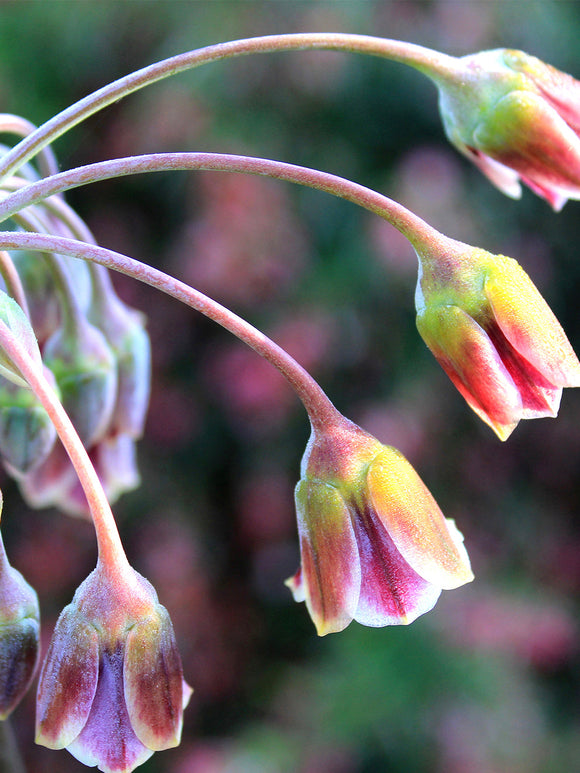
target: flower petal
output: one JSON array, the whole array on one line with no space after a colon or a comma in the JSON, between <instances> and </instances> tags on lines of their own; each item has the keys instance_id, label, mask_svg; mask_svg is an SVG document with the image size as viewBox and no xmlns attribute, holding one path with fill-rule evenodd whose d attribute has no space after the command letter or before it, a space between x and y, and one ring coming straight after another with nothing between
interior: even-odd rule
<instances>
[{"instance_id":1,"label":"flower petal","mask_svg":"<svg viewBox=\"0 0 580 773\"><path fill-rule=\"evenodd\" d=\"M545 379L555 386L562 387L580 386L580 363L556 317L527 274L515 260L504 256L498 256L485 282L485 292L498 325L507 339L517 351L541 373Z\"/></svg>"},{"instance_id":2,"label":"flower petal","mask_svg":"<svg viewBox=\"0 0 580 773\"><path fill-rule=\"evenodd\" d=\"M183 711L183 670L170 618L165 608L159 605L157 619L150 618L139 623L130 630L126 642L124 673L124 695L131 724L140 741L149 749L156 751L177 746L180 741Z\"/></svg>"},{"instance_id":3,"label":"flower petal","mask_svg":"<svg viewBox=\"0 0 580 773\"><path fill-rule=\"evenodd\" d=\"M514 91L498 101L492 113L473 133L473 141L476 148L542 186L555 187L570 198L580 198L580 138L559 114L541 95L532 92Z\"/></svg>"},{"instance_id":4,"label":"flower petal","mask_svg":"<svg viewBox=\"0 0 580 773\"><path fill-rule=\"evenodd\" d=\"M520 177L518 173L475 148L465 146L464 150L461 146L460 149L499 190L509 197L517 200L521 198L522 192L522 188L519 181Z\"/></svg>"},{"instance_id":5,"label":"flower petal","mask_svg":"<svg viewBox=\"0 0 580 773\"><path fill-rule=\"evenodd\" d=\"M294 583L304 594L307 607L320 635L342 630L350 623L357 607L361 574L359 556L350 512L338 490L330 485L306 479L299 482L296 491L296 501L301 554L301 584Z\"/></svg>"},{"instance_id":6,"label":"flower petal","mask_svg":"<svg viewBox=\"0 0 580 773\"><path fill-rule=\"evenodd\" d=\"M40 629L38 620L30 617L13 622L5 623L0 625L0 720L5 720L22 698L32 680L38 659Z\"/></svg>"},{"instance_id":7,"label":"flower petal","mask_svg":"<svg viewBox=\"0 0 580 773\"><path fill-rule=\"evenodd\" d=\"M503 363L510 374L520 394L522 402L522 419L527 419L557 416L562 394L562 387L556 387L550 382L531 364L522 355L518 353L507 339L495 321L487 326L486 331L500 355Z\"/></svg>"},{"instance_id":8,"label":"flower petal","mask_svg":"<svg viewBox=\"0 0 580 773\"><path fill-rule=\"evenodd\" d=\"M85 621L71 604L63 610L58 620L40 677L37 699L36 742L54 750L68 746L79 734L87 722L97 687L99 666L98 635L94 627Z\"/></svg>"},{"instance_id":9,"label":"flower petal","mask_svg":"<svg viewBox=\"0 0 580 773\"><path fill-rule=\"evenodd\" d=\"M145 747L137 737L132 727L126 707L123 686L123 651L120 645L112 652L105 650L101 656L97 689L88 719L81 733L67 748L70 753L87 766L97 766L105 773L129 773L152 756L153 751Z\"/></svg>"},{"instance_id":10,"label":"flower petal","mask_svg":"<svg viewBox=\"0 0 580 773\"><path fill-rule=\"evenodd\" d=\"M387 447L373 460L368 470L367 483L372 508L399 552L412 568L424 579L442 589L450 589L458 587L473 579L468 556L456 529L450 530L448 523L430 492L409 462L396 449Z\"/></svg>"},{"instance_id":11,"label":"flower petal","mask_svg":"<svg viewBox=\"0 0 580 773\"><path fill-rule=\"evenodd\" d=\"M493 343L483 328L465 312L456 305L428 306L417 316L417 327L423 338L453 383L480 418L491 427L503 441L508 437L522 417L522 403L520 394L511 376L502 361Z\"/></svg>"},{"instance_id":12,"label":"flower petal","mask_svg":"<svg viewBox=\"0 0 580 773\"><path fill-rule=\"evenodd\" d=\"M361 569L362 573L360 595L354 619L361 624L376 627L411 623L419 616L433 608L441 592L440 588L426 581L413 570L398 550L372 507L356 513L356 533L361 559Z\"/></svg>"}]
</instances>

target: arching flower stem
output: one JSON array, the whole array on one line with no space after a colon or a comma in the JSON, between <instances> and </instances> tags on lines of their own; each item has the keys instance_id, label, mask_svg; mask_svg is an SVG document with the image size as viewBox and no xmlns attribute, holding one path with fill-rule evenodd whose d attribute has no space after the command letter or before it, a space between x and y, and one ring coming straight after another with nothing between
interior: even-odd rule
<instances>
[{"instance_id":1,"label":"arching flower stem","mask_svg":"<svg viewBox=\"0 0 580 773\"><path fill-rule=\"evenodd\" d=\"M295 183L331 194L356 204L385 219L401 232L419 251L427 251L435 243L441 244L442 235L420 218L398 203L371 189L333 174L310 168L275 160L238 155L196 152L174 152L134 156L100 162L65 171L18 189L0 202L0 223L23 209L64 191L103 180L129 175L153 172L195 170L234 172L263 176Z\"/></svg>"},{"instance_id":2,"label":"arching flower stem","mask_svg":"<svg viewBox=\"0 0 580 773\"><path fill-rule=\"evenodd\" d=\"M0 320L0 346L22 375L47 412L71 460L87 499L96 532L100 564L112 577L126 575L130 569L106 495L85 449L77 434L75 429L47 380L6 324ZM35 234L13 234L16 236L46 238Z\"/></svg>"},{"instance_id":3,"label":"arching flower stem","mask_svg":"<svg viewBox=\"0 0 580 773\"><path fill-rule=\"evenodd\" d=\"M252 348L279 370L294 390L304 406L314 427L324 427L341 416L316 381L283 349L261 332L233 312L197 290L153 267L121 254L99 246L61 237L41 234L14 232L0 232L0 249L42 251L51 251L93 262L127 275L164 292L203 314L219 324Z\"/></svg>"},{"instance_id":4,"label":"arching flower stem","mask_svg":"<svg viewBox=\"0 0 580 773\"><path fill-rule=\"evenodd\" d=\"M371 55L406 64L422 72L436 82L456 76L460 66L456 58L415 44L378 37L340 33L298 33L257 37L216 44L178 55L155 63L114 81L77 102L52 118L30 134L5 154L0 163L0 179L11 175L43 149L71 128L101 109L142 88L165 78L208 63L251 54L322 49Z\"/></svg>"},{"instance_id":5,"label":"arching flower stem","mask_svg":"<svg viewBox=\"0 0 580 773\"><path fill-rule=\"evenodd\" d=\"M401 205L375 191L343 178L317 170L273 160L234 155L205 153L167 153L145 155L105 161L66 171L18 189L0 203L0 222L33 205L54 200L54 196L72 188L106 179L139 173L182 170L226 171L259 175L296 183L332 194L356 204L384 218L406 236L419 253L429 253L436 244L440 250L444 240L450 255L457 252L459 244L441 234ZM54 236L8 232L1 234L0 249L42 249L95 262L130 275L173 296L212 319L253 348L283 374L304 404L314 428L326 426L338 416L337 411L317 383L296 361L267 337L229 310L191 287L146 264L91 244Z\"/></svg>"}]
</instances>

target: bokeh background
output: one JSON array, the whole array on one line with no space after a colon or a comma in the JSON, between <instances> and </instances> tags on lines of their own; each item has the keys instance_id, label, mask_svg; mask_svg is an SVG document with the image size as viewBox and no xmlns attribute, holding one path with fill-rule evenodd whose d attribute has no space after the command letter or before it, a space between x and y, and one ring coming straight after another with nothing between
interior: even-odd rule
<instances>
[{"instance_id":1,"label":"bokeh background","mask_svg":"<svg viewBox=\"0 0 580 773\"><path fill-rule=\"evenodd\" d=\"M289 350L320 382L342 412L406 455L465 536L477 579L473 584L444 594L434 610L407 628L365 629L353 623L345 632L318 639L303 604L295 604L283 582L299 564L292 494L309 429L304 411L277 373L228 334L171 300L122 278L116 283L125 300L147 312L154 353L153 393L146 435L138 450L143 484L115 507L130 560L154 584L172 615L193 695L180 748L156 755L140 769L145 773L556 773L580 769L580 668L578 598L580 587L580 393L565 392L559 419L524 422L504 445L468 409L417 336L414 319L415 258L408 244L390 226L351 205L322 194L267 180L206 172L165 174L103 183L68 195L103 244L160 266L237 310ZM394 197L451 237L516 257L531 274L580 351L579 203L570 202L558 216L526 190L520 203L505 198L446 144L437 113L435 90L425 78L401 65L357 56L310 52L250 57L212 65L157 84L105 110L58 141L55 148L63 168L115 156L164 150L208 150L274 157L343 175ZM158 59L221 40L278 32L337 30L405 39L458 55L500 46L521 48L580 78L580 3L491 0L284 2L54 2L0 2L0 106L38 123L104 83ZM3 474L5 540L11 560L40 591L46 645L58 613L96 562L91 525L50 510L31 512ZM33 745L33 697L29 695L12 718L29 773L77 773L85 768L64 751L55 753Z\"/></svg>"}]
</instances>

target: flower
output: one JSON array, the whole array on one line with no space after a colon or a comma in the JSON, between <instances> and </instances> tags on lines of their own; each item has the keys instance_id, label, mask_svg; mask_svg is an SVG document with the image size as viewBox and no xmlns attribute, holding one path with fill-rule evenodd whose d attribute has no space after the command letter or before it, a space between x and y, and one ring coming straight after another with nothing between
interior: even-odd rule
<instances>
[{"instance_id":1,"label":"flower","mask_svg":"<svg viewBox=\"0 0 580 773\"><path fill-rule=\"evenodd\" d=\"M395 449L384 445L343 416L331 426L313 431L302 464L302 475L295 491L302 566L287 582L296 601L304 601L320 635L342 630L353 620L368 626L408 624L434 606L442 589L455 588L473 579L468 557L454 522L444 517L432 496L408 461Z\"/></svg>"},{"instance_id":2,"label":"flower","mask_svg":"<svg viewBox=\"0 0 580 773\"><path fill-rule=\"evenodd\" d=\"M28 689L35 673L39 654L39 637L40 629L38 600L36 592L25 580L20 573L9 564L0 535L0 720L5 720L18 704Z\"/></svg>"},{"instance_id":3,"label":"flower","mask_svg":"<svg viewBox=\"0 0 580 773\"><path fill-rule=\"evenodd\" d=\"M559 322L527 274L515 260L502 255L497 255L442 237L440 249L431 251L429 255L418 253L421 267L416 291L417 325L419 332L447 374L473 410L505 441L520 420L557 415L563 387L580 386L580 364Z\"/></svg>"},{"instance_id":4,"label":"flower","mask_svg":"<svg viewBox=\"0 0 580 773\"><path fill-rule=\"evenodd\" d=\"M580 81L521 51L504 49L481 52L457 59L458 68L446 77L433 76L439 88L439 106L448 139L465 155L503 192L514 199L521 196L520 180L548 202L558 212L569 198L580 199Z\"/></svg>"},{"instance_id":5,"label":"flower","mask_svg":"<svg viewBox=\"0 0 580 773\"><path fill-rule=\"evenodd\" d=\"M52 749L67 748L75 757L88 766L96 766L106 773L128 773L148 759L156 751L177 746L180 740L183 710L192 692L183 679L182 667L170 619L166 609L158 603L156 592L147 580L129 567L125 573L112 573L100 564L78 588L71 604L64 609L58 620L40 677L37 700L36 741Z\"/></svg>"}]
</instances>

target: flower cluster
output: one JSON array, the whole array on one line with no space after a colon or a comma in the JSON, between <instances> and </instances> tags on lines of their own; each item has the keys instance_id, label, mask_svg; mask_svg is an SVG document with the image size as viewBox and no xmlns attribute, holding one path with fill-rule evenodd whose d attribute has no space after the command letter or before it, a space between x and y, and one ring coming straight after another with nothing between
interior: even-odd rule
<instances>
[{"instance_id":1,"label":"flower cluster","mask_svg":"<svg viewBox=\"0 0 580 773\"><path fill-rule=\"evenodd\" d=\"M135 442L142 434L150 390L150 344L143 315L128 306L116 294L106 269L51 252L41 256L28 252L4 253L1 289L14 297L31 322L44 367L93 462L111 502L138 485L139 477L135 457ZM88 506L68 457L59 446L53 426L32 392L24 385L0 376L0 455L8 472L16 479L28 504L33 507L55 506L70 514L88 516ZM14 227L21 231L69 236L89 242L94 241L89 231L76 213L60 197L27 208L13 217ZM22 171L0 186L0 194L5 199L9 192L36 180L39 176L27 165Z\"/></svg>"},{"instance_id":2,"label":"flower cluster","mask_svg":"<svg viewBox=\"0 0 580 773\"><path fill-rule=\"evenodd\" d=\"M24 119L0 115L0 132L23 134L23 141L0 157L0 217L6 225L0 239L0 457L32 507L52 506L93 519L98 547L98 563L58 619L40 677L37 698L36 740L51 749L68 749L79 761L108 773L129 773L156 752L179 744L185 707L190 697L170 618L152 586L128 564L109 504L139 483L134 446L143 431L150 389L150 344L142 315L118 298L106 268L110 266L161 289L222 325L277 368L305 405L312 429L295 495L301 558L298 572L286 582L297 601L304 602L320 636L343 630L353 620L372 627L407 624L434 607L443 589L455 589L474 579L461 531L443 513L413 467L395 448L385 445L339 413L312 377L280 346L212 299L152 267L98 246L85 224L65 202L62 192L77 185L134 172L187 169L247 172L289 180L347 198L383 216L411 241L420 260L416 297L418 331L470 407L504 441L522 419L557 415L563 388L580 386L580 363L564 331L528 275L515 260L449 239L391 200L342 178L272 160L214 154L176 153L118 159L60 173L48 145L69 126L134 89L200 61L194 52L177 62L168 60L100 90L36 131ZM568 198L580 198L580 82L519 51L487 51L457 60L410 46L406 59L433 78L439 88L441 113L449 139L504 192L517 198L522 181L558 210ZM8 562L0 537L0 721L11 713L33 680L39 654L39 609L35 592ZM381 53L405 62L405 44L351 36L295 36L296 49L309 45ZM263 38L215 48L214 58L266 50ZM271 50L289 43L285 36L274 36Z\"/></svg>"}]
</instances>

